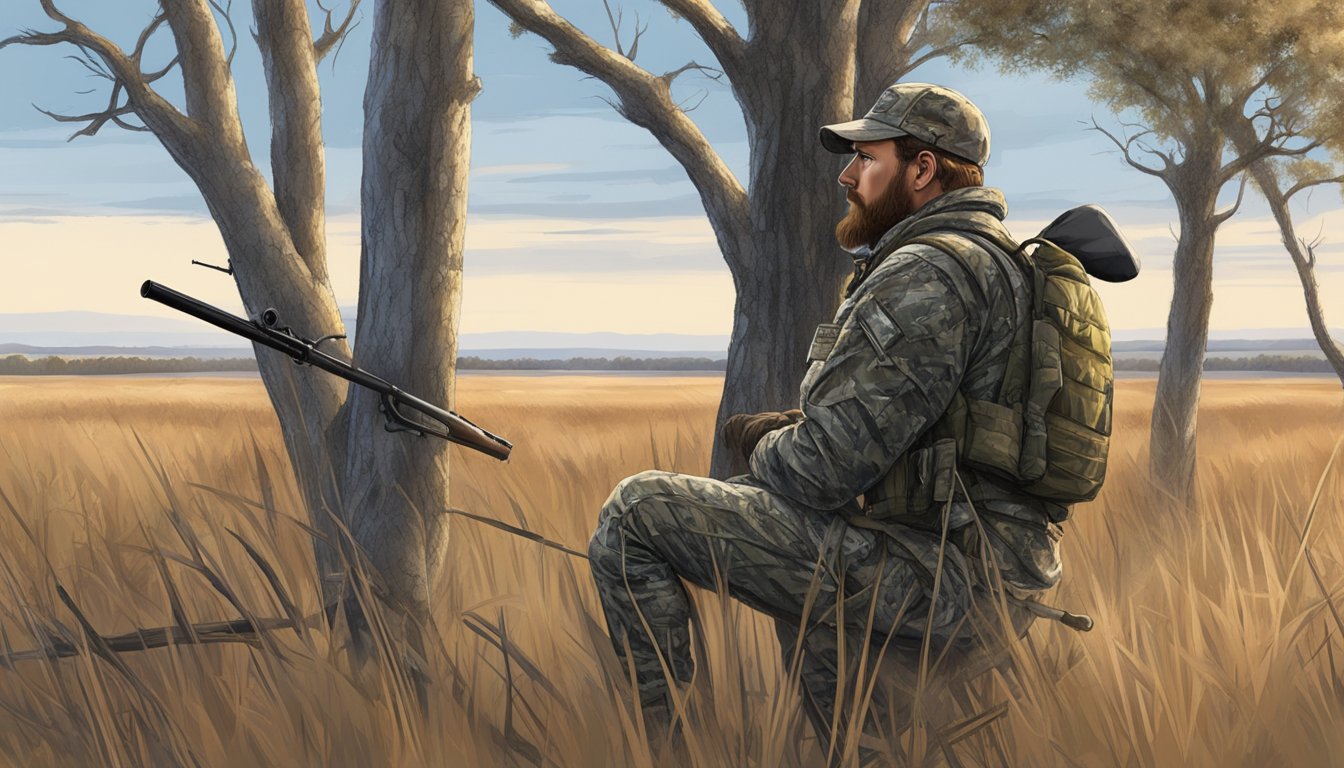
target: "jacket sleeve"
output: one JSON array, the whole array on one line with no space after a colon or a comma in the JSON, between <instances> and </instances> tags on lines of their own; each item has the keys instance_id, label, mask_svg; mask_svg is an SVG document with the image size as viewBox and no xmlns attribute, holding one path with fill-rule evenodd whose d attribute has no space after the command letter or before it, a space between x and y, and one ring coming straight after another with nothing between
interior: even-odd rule
<instances>
[{"instance_id":1,"label":"jacket sleeve","mask_svg":"<svg viewBox=\"0 0 1344 768\"><path fill-rule=\"evenodd\" d=\"M862 287L829 355L804 382L800 399L805 418L793 426L771 432L759 442L750 459L751 474L765 486L789 498L817 509L835 509L853 499L877 482L916 438L945 412L961 382L977 332L969 298L961 295L944 269L961 269L959 265L937 262L950 258L934 249L918 246L898 251Z\"/></svg>"}]
</instances>

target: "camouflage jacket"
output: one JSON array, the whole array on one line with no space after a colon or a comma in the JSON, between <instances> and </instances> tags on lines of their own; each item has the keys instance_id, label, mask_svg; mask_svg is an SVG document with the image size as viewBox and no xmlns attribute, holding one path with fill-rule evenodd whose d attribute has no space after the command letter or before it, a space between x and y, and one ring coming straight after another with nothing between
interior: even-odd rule
<instances>
[{"instance_id":1,"label":"camouflage jacket","mask_svg":"<svg viewBox=\"0 0 1344 768\"><path fill-rule=\"evenodd\" d=\"M872 265L838 310L833 322L818 331L801 388L800 407L806 417L797 424L765 435L751 457L751 474L764 486L795 501L820 509L845 508L878 482L895 462L946 411L959 387L967 396L993 400L1002 382L1018 318L1028 316L1030 295L1019 270L999 270L992 258L981 281L949 254L926 244L907 244L910 239L937 231L968 231L999 242L1011 239L1002 223L1007 208L1000 191L975 186L952 191L932 201L884 235L872 250ZM1016 492L1008 483L977 477L969 491L1008 583L1026 590L1049 588L1059 579L1058 527L1048 520L1062 517L1058 506L1047 514L1046 503ZM951 526L971 522L966 504L958 503Z\"/></svg>"}]
</instances>

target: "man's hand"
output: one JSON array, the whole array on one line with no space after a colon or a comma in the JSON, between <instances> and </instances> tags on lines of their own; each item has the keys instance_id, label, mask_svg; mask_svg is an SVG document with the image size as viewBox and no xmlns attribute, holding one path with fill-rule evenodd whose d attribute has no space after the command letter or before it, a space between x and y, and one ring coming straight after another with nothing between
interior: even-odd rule
<instances>
[{"instance_id":1,"label":"man's hand","mask_svg":"<svg viewBox=\"0 0 1344 768\"><path fill-rule=\"evenodd\" d=\"M722 437L729 450L737 452L745 460L749 460L756 445L767 433L796 423L804 418L802 411L796 409L783 412L769 412L754 414L735 414L725 421L722 428Z\"/></svg>"}]
</instances>

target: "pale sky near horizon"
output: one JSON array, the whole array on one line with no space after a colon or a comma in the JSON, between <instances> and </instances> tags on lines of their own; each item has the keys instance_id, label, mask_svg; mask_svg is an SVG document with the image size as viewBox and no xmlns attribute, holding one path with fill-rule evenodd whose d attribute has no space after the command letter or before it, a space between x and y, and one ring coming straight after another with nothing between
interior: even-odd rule
<instances>
[{"instance_id":1,"label":"pale sky near horizon","mask_svg":"<svg viewBox=\"0 0 1344 768\"><path fill-rule=\"evenodd\" d=\"M644 130L629 124L602 102L606 87L546 58L547 44L532 35L512 40L500 12L478 3L476 69L486 88L473 107L473 147L462 332L520 331L727 334L731 328L732 285L697 197L681 168ZM107 128L96 138L64 142L77 126L57 125L29 106L84 113L100 107L106 92L76 93L103 85L58 49L11 47L0 52L0 313L91 311L168 317L174 313L138 298L138 284L149 277L232 309L240 308L231 278L190 265L191 258L224 264L223 245L192 184L152 137ZM1014 232L1027 237L1069 206L1098 202L1113 214L1144 259L1144 272L1135 282L1101 288L1118 337L1166 326L1175 208L1162 184L1127 167L1103 136L1083 126L1093 117L1113 127L1117 118L1088 99L1085 84L959 69L940 61L918 70L911 79L938 82L965 92L986 112L994 136L986 182L1005 190ZM1307 328L1300 285L1263 202L1251 194L1242 212L1219 231L1212 329ZM337 302L353 306L357 297L361 102L372 7L335 62L321 65L327 146L330 257ZM1301 235L1320 238L1318 276L1331 325L1342 325L1344 289L1344 209L1335 190L1321 189L1296 211ZM690 75L679 82L679 97L708 96L692 115L741 179L746 175L747 148L740 114L727 87ZM622 3L650 27L641 42L639 62L658 72L709 56L688 27L646 0ZM259 168L267 169L268 132L259 57L248 34L249 11L238 3L236 25L243 37L234 69L250 145ZM152 2L107 4L69 1L60 7L128 46L152 10ZM556 0L556 8L603 42L612 35L599 3ZM0 14L0 39L24 27L51 29L34 2L7 0ZM722 1L723 11L738 23L736 4Z\"/></svg>"}]
</instances>

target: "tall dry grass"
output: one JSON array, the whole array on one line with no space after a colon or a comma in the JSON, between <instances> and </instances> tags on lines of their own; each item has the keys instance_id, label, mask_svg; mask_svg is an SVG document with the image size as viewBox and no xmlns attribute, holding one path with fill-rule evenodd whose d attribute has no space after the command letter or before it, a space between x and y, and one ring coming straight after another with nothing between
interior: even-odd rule
<instances>
[{"instance_id":1,"label":"tall dry grass","mask_svg":"<svg viewBox=\"0 0 1344 768\"><path fill-rule=\"evenodd\" d=\"M1192 514L1180 513L1144 479L1151 382L1124 381L1117 390L1116 435L1108 485L1097 502L1078 509L1063 542L1066 576L1052 603L1093 615L1098 628L1085 635L1039 620L1017 650L1015 671L977 678L940 717L951 721L989 712L987 725L942 750L918 727L885 748L891 760L969 765L1330 765L1344 752L1344 530L1344 455L1324 473L1331 451L1344 432L1344 397L1327 381L1206 382L1200 418L1200 507ZM551 766L655 764L622 692L585 564L565 554L455 517L449 565L437 592L436 641L428 652L430 717L415 715L402 671L392 662L356 678L339 633L270 631L263 646L183 646L116 655L22 662L0 672L0 756L11 765L526 765L530 754ZM253 546L302 615L318 611L316 576L275 422L259 384L248 380L0 379L0 643L12 650L31 648L51 633L80 638L78 623L55 590L59 581L98 633L174 624L173 605L190 622L283 614L275 590L239 539ZM472 377L458 384L461 410L519 445L508 465L458 452L452 477L455 506L528 528L582 550L601 502L619 478L650 467L702 473L719 382L711 378ZM802 719L770 624L745 609L702 592L710 696L697 703L680 760L695 766L818 764L823 758ZM234 596L226 600L193 563L204 563Z\"/></svg>"}]
</instances>

